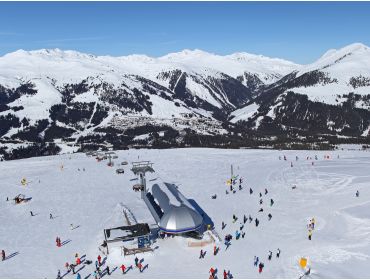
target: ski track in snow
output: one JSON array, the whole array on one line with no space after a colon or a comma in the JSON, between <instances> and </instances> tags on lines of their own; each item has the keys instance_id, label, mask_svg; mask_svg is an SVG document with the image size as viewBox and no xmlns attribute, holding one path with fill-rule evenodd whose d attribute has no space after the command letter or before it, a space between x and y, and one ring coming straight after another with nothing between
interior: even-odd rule
<instances>
[{"instance_id":1,"label":"ski track in snow","mask_svg":"<svg viewBox=\"0 0 370 280\"><path fill-rule=\"evenodd\" d=\"M126 165L124 175L116 175L115 170L121 161L152 160L156 173L147 176L148 185L154 184L157 177L167 182L176 183L184 195L198 203L212 219L221 238L230 233L234 237L244 213L260 220L259 228L248 222L244 225L245 238L231 241L232 245L227 249L221 241L218 256L213 256L213 245L202 248L208 252L203 260L198 259L200 248L190 248L182 237L158 240L151 246L158 249L151 253L137 255L150 265L142 274L135 269L129 271L123 278L205 278L211 266L218 269L218 277L222 278L223 269L230 270L235 278L296 278L303 273L297 263L300 257L308 257L312 270L311 278L366 278L369 259L370 239L370 200L368 167L370 163L370 153L360 151L287 151L199 149L187 149L118 151L119 158L115 162L114 169L83 154L74 154L0 162L0 222L0 250L4 249L8 255L18 253L0 264L0 274L2 278L55 278L59 269L65 274L64 263L73 261L76 252L94 262L80 270L82 278L93 278L94 264L103 236L103 228L119 226L126 224L122 209L128 208L136 222L155 223L139 194L132 191L135 177ZM119 244L112 246L107 261L112 271L116 266L133 264L134 256L124 258L120 253ZM225 195L226 181L230 175L230 164L234 165L234 173L243 177L243 190ZM32 199L29 203L18 205L6 201L6 197L12 198L21 192ZM317 221L311 242L307 238L307 223L313 216ZM253 258L256 254L266 265L261 275L253 265ZM270 192L262 197L264 212L259 214L259 192L264 193L265 186ZM55 247L55 236L69 242L60 248ZM112 275L103 278L122 278L121 270L117 268ZM273 251L274 255L272 261L267 260L268 250ZM22 188L20 181L24 176L29 184ZM231 222L233 213L240 219L235 223ZM280 259L275 258L277 248L281 249ZM306 160L306 155L314 158L317 154L318 160ZM227 224L225 230L220 229L222 220ZM330 160L323 160L325 154L331 155ZM270 222L266 217L269 212L273 215ZM273 206L268 205L271 197L275 202ZM287 161L277 159L286 154ZM357 188L360 192L360 198L355 198ZM49 212L55 216L54 220L49 220ZM211 199L212 194L217 194L217 200ZM71 273L63 278L75 278ZM254 193L249 195L249 187L253 188ZM29 211L33 211L37 216L31 217ZM70 224L77 228L70 230ZM297 154L300 160L295 160Z\"/></svg>"}]
</instances>

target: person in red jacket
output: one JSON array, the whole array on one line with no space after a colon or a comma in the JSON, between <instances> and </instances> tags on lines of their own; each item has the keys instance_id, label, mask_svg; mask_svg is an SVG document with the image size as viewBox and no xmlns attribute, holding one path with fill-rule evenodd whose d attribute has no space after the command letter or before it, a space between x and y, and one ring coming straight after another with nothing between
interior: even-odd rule
<instances>
[{"instance_id":1,"label":"person in red jacket","mask_svg":"<svg viewBox=\"0 0 370 280\"><path fill-rule=\"evenodd\" d=\"M262 272L264 265L262 262L260 262L259 267L259 273L263 273Z\"/></svg>"},{"instance_id":2,"label":"person in red jacket","mask_svg":"<svg viewBox=\"0 0 370 280\"><path fill-rule=\"evenodd\" d=\"M80 258L77 258L76 260L76 264L79 265L81 264L81 262Z\"/></svg>"},{"instance_id":3,"label":"person in red jacket","mask_svg":"<svg viewBox=\"0 0 370 280\"><path fill-rule=\"evenodd\" d=\"M120 268L122 270L122 274L126 274L125 273L126 268L124 264L122 264Z\"/></svg>"},{"instance_id":4,"label":"person in red jacket","mask_svg":"<svg viewBox=\"0 0 370 280\"><path fill-rule=\"evenodd\" d=\"M225 269L223 272L223 275L224 279L227 279L227 273Z\"/></svg>"},{"instance_id":5,"label":"person in red jacket","mask_svg":"<svg viewBox=\"0 0 370 280\"><path fill-rule=\"evenodd\" d=\"M209 273L210 271L210 278L211 276L213 280L214 279L215 269L212 267L211 266Z\"/></svg>"},{"instance_id":6,"label":"person in red jacket","mask_svg":"<svg viewBox=\"0 0 370 280\"><path fill-rule=\"evenodd\" d=\"M101 256L99 254L97 258L98 260L99 266L101 266Z\"/></svg>"},{"instance_id":7,"label":"person in red jacket","mask_svg":"<svg viewBox=\"0 0 370 280\"><path fill-rule=\"evenodd\" d=\"M137 266L140 272L142 272L142 269L143 267L141 262L139 262Z\"/></svg>"}]
</instances>

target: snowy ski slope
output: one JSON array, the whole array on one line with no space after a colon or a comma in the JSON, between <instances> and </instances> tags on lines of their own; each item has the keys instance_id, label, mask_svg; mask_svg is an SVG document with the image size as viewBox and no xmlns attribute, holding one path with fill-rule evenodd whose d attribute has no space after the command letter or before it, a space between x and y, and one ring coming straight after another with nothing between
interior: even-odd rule
<instances>
[{"instance_id":1,"label":"snowy ski slope","mask_svg":"<svg viewBox=\"0 0 370 280\"><path fill-rule=\"evenodd\" d=\"M141 273L136 269L129 271L123 278L207 278L211 266L218 269L218 278L222 278L223 269L229 270L235 278L298 278L302 273L297 261L302 257L308 257L312 271L311 278L368 278L368 266L370 255L370 175L369 171L370 153L362 151L286 151L198 149L188 149L119 151L116 166L112 168L83 154L62 155L5 162L0 162L0 249L13 256L0 264L0 278L56 278L58 269L65 275L64 263L73 261L75 253L86 256L93 264L79 267L82 278L93 278L94 262L99 253L98 248L103 239L103 228L125 225L122 210L126 206L138 222L155 223L139 194L131 190L134 176L126 165L124 175L117 175L114 170L121 161L152 160L156 171L147 181L155 179L178 184L182 193L190 199L194 199L212 219L221 238L230 233L234 236L245 214L261 220L258 227L248 222L244 225L245 239L231 240L231 245L226 251L224 243L219 244L220 250L217 256L213 256L213 244L202 249L208 251L204 259L199 259L200 248L189 248L185 239L181 238L158 240L153 246L155 252L139 255L149 267ZM133 264L133 257L122 257L118 247L113 249L106 262L113 271L112 275L103 278L122 278L121 270L115 266ZM234 172L244 178L243 190L225 195L226 181L230 175L230 164L234 165ZM32 199L27 204L15 205L9 200L21 192ZM307 223L313 216L316 220L316 228L311 242L307 238ZM252 264L255 254L266 264L261 275ZM264 193L265 187L270 192L262 197L264 212L259 214L259 192ZM66 244L60 248L55 247L55 239L58 235ZM266 260L269 249L275 254L271 261ZM281 249L280 259L274 258L277 248ZM28 184L25 188L20 182L23 177L27 179ZM233 213L240 219L235 223L231 223ZM275 204L270 208L269 199L274 198ZM225 230L221 229L222 220L227 224ZM63 278L75 278L70 272ZM288 161L278 160L286 154ZM358 188L361 197L356 198L355 193ZM254 193L249 195L249 187L253 187ZM273 214L270 222L267 218L268 213ZM330 160L324 159L324 155L330 155ZM54 219L49 219L50 212L54 215ZM37 215L31 218L30 211ZM70 224L77 228L71 231ZM217 199L210 198L217 193ZM305 160L308 155L313 160Z\"/></svg>"}]
</instances>

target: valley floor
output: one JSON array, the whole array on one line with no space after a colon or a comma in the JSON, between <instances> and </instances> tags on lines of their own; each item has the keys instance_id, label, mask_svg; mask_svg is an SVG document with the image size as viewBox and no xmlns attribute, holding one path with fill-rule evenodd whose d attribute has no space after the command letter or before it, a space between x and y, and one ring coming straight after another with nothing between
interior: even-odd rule
<instances>
[{"instance_id":1,"label":"valley floor","mask_svg":"<svg viewBox=\"0 0 370 280\"><path fill-rule=\"evenodd\" d=\"M0 263L0 278L56 278L58 269L65 275L64 263L74 261L75 254L84 255L94 263L80 267L81 278L92 278L99 246L103 239L103 228L120 226L123 222L121 210L123 205L131 210L138 222L155 223L139 194L132 190L134 174L129 170L132 161L149 160L153 162L156 173L150 175L147 181L155 179L177 184L184 195L195 200L212 219L221 238L238 230L244 214L260 220L259 226L247 222L244 227L245 237L238 240L233 239L229 248L220 242L220 252L214 257L212 245L202 248L208 252L204 259L199 259L200 248L188 247L186 239L179 237L159 240L152 246L157 248L153 253L139 255L149 267L141 273L136 268L129 271L124 278L208 278L210 267L218 268L218 278L223 278L223 269L229 270L235 278L297 278L303 273L298 264L300 257L307 257L311 268L310 278L365 278L369 276L368 267L370 255L370 153L363 151L290 151L198 149L141 150L117 151L116 167L108 167L105 161L100 162L83 154L73 154L0 162L0 250L4 249L11 257ZM103 278L122 278L120 266L133 264L133 257L122 257L118 247L112 250L106 261L113 273ZM234 165L234 172L243 178L243 189L226 195L226 181L230 178L230 164ZM27 203L16 205L11 200L20 193L33 198ZM310 242L307 237L307 224L313 216L317 222ZM265 266L261 275L253 264L253 256L258 256ZM121 161L128 161L124 175L115 174L115 170ZM66 244L59 248L55 246L55 239L58 235ZM259 191L262 195L264 212L260 213ZM274 254L272 260L266 260L270 249ZM275 256L278 247L282 251L279 260ZM29 183L25 186L20 185L23 177ZM233 213L240 219L232 224ZM222 220L227 224L225 229L221 229ZM70 273L63 278L76 278ZM272 213L272 220L268 221L267 214ZM271 207L269 202L272 197L275 203ZM356 189L360 191L360 197L355 196ZM268 194L264 195L264 188L268 188ZM48 219L51 212L55 219ZM71 231L70 224L77 228ZM250 195L249 187L255 192ZM36 215L31 218L30 210ZM217 193L217 199L210 198ZM331 159L323 159L326 154Z\"/></svg>"}]
</instances>

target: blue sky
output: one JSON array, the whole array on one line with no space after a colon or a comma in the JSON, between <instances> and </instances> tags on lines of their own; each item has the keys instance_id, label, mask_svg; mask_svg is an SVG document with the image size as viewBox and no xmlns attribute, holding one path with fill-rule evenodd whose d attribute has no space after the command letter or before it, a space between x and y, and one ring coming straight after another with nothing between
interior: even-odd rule
<instances>
[{"instance_id":1,"label":"blue sky","mask_svg":"<svg viewBox=\"0 0 370 280\"><path fill-rule=\"evenodd\" d=\"M370 46L370 2L159 2L9 2L0 2L0 55L20 49L28 50L46 48L72 49L99 55L107 54L116 56L137 53L158 56L184 49L200 49L219 54L228 54L241 51L288 59L298 63L308 63L314 61L330 48L338 48L354 42L361 42Z\"/></svg>"}]
</instances>

